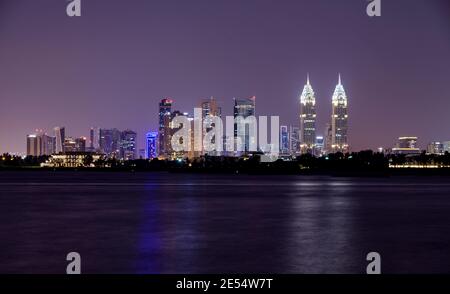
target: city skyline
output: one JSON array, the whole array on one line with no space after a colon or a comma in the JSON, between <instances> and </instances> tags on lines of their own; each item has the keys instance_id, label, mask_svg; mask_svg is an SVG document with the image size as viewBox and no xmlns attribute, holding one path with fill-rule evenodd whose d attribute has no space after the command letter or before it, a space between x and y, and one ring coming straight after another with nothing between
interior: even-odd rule
<instances>
[{"instance_id":1,"label":"city skyline","mask_svg":"<svg viewBox=\"0 0 450 294\"><path fill-rule=\"evenodd\" d=\"M89 136L89 129L94 126L136 130L139 137L139 149L144 148L146 132L158 129L154 117L160 97L173 97L180 111L190 111L199 99L215 96L221 104L225 115L231 115L232 97L258 97L258 115L277 115L281 117L280 125L298 126L298 99L307 71L314 79L314 88L317 100L317 135L326 135L324 130L331 111L330 99L338 71L345 77L345 88L351 99L349 110L351 121L349 136L352 150L374 149L380 147L391 147L399 136L419 136L421 149L430 142L450 140L450 119L446 113L450 103L446 89L450 81L448 1L390 1L383 4L383 15L375 20L365 14L366 1L286 1L284 5L273 6L269 1L216 1L212 3L194 0L195 4L176 1L154 2L138 1L124 13L122 1L109 1L106 12L103 3L92 1L84 3L84 15L78 19L70 19L65 14L64 3L46 0L38 3L14 1L1 2L0 51L0 98L6 107L2 107L0 119L0 152L25 152L24 138L36 128L50 130L57 126L67 126L73 137Z\"/></svg>"},{"instance_id":2,"label":"city skyline","mask_svg":"<svg viewBox=\"0 0 450 294\"><path fill-rule=\"evenodd\" d=\"M76 138L69 136L65 136L65 127L54 127L54 138L42 129L36 129L35 133L27 134L26 149L26 154L35 156L56 154L68 152L100 152L111 158L128 159L137 159L144 152L146 158L154 158L160 156L167 158L185 156L192 158L207 154L217 156L223 156L228 152L204 152L204 145L200 153L195 153L178 154L172 150L171 141L173 135L180 129L173 127L172 120L178 116L186 116L193 123L194 117L188 112L182 112L173 108L175 101L169 97L165 97L159 102L158 123L158 132L152 131L146 133L144 141L145 149L138 148L138 136L136 132L129 129L120 132L116 127L111 129L92 127L89 132L89 143L84 136ZM325 136L316 133L316 98L308 72L306 82L299 98L299 126L280 126L279 150L281 154L292 155L309 153L318 156L325 154L339 152L358 152L363 150L352 150L348 142L349 117L348 112L348 97L343 84L341 74L338 75L338 82L332 95L332 110L330 122L326 124ZM238 135L236 124L237 117L245 119L252 115L257 121L259 116L256 112L256 96L246 98L233 98L234 134L234 149L237 149L237 137L241 137L245 152L249 152L249 125L245 126L242 134ZM222 118L222 106L213 96L202 100L193 108L200 110L202 125L207 116ZM405 137L400 136L398 140L414 138L413 148L406 148L419 154L423 149L430 153L443 153L450 150L448 146L444 147L450 141L430 141L423 145L427 147L420 150L417 137ZM395 154L403 143L370 149L373 151L392 150ZM224 142L219 142L220 148L226 149L226 136L223 136ZM292 148L293 141L301 145ZM158 137L149 138L150 133ZM295 133L294 128L298 128L299 134ZM193 133L191 134L192 145L194 141ZM148 146L151 139L153 147ZM207 127L207 133L213 128ZM227 154L233 156L239 156L239 154ZM157 156L149 156L150 152ZM205 130L201 136L205 136ZM219 148L217 144L215 148Z\"/></svg>"}]
</instances>

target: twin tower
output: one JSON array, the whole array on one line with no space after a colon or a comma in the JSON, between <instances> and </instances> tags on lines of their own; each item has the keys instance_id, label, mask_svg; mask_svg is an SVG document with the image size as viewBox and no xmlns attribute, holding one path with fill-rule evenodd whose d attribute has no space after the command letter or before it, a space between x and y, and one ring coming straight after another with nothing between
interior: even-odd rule
<instances>
[{"instance_id":1,"label":"twin tower","mask_svg":"<svg viewBox=\"0 0 450 294\"><path fill-rule=\"evenodd\" d=\"M341 77L339 73L339 79L332 97L332 109L331 122L327 124L324 148L324 150L320 151L318 150L316 133L316 101L314 91L310 83L309 74L307 78L307 82L300 97L300 148L301 153L309 153L317 155L322 152L329 153L342 152L344 153L349 151L348 139L347 135L348 129L348 103L347 96L341 81Z\"/></svg>"}]
</instances>

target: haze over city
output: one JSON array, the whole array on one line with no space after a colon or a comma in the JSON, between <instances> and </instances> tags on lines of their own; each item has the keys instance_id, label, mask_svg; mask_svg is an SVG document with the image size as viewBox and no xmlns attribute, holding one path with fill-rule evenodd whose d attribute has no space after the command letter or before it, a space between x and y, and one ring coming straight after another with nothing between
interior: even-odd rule
<instances>
[{"instance_id":1,"label":"haze over city","mask_svg":"<svg viewBox=\"0 0 450 294\"><path fill-rule=\"evenodd\" d=\"M299 125L299 97L309 73L317 102L317 134L323 135L331 114L331 99L340 71L349 101L349 142L352 150L393 146L398 136L418 136L421 147L434 140L450 140L449 92L450 76L450 5L448 1L405 0L383 1L382 17L369 18L365 12L367 1L357 0L333 1L284 1L252 0L127 1L119 0L106 1L95 0L83 1L83 16L69 19L65 12L66 1L51 0L33 1L0 1L0 152L26 152L26 135L39 128L51 132L55 126L65 126L68 134L74 136L88 136L90 127L129 129L138 131L139 147L143 147L145 132L158 129L158 102L165 97L173 97L175 110L191 112L201 99L213 96L218 99L225 115L232 115L233 98L257 97L256 115L279 115L282 125Z\"/></svg>"}]
</instances>

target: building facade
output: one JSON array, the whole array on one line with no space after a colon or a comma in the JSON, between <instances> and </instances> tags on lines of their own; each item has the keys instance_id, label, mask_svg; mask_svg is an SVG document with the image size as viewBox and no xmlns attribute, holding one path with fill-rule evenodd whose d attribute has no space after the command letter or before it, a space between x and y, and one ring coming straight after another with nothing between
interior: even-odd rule
<instances>
[{"instance_id":1,"label":"building facade","mask_svg":"<svg viewBox=\"0 0 450 294\"><path fill-rule=\"evenodd\" d=\"M444 150L444 144L441 142L431 142L427 147L427 153L430 154L438 155L442 155L445 153Z\"/></svg>"},{"instance_id":2,"label":"building facade","mask_svg":"<svg viewBox=\"0 0 450 294\"><path fill-rule=\"evenodd\" d=\"M252 97L247 99L234 99L234 107L233 111L234 117L234 132L235 150L239 150L238 146L240 141L242 148L243 153L249 153L251 145L255 145L257 142L252 141L257 139L255 138L251 138L250 131L251 123L245 123L244 127L240 129L238 126L237 121L238 117L246 120L250 117L254 117L256 113L256 97Z\"/></svg>"},{"instance_id":3,"label":"building facade","mask_svg":"<svg viewBox=\"0 0 450 294\"><path fill-rule=\"evenodd\" d=\"M300 151L300 128L296 126L290 126L289 133L289 151L291 155L297 155Z\"/></svg>"},{"instance_id":4,"label":"building facade","mask_svg":"<svg viewBox=\"0 0 450 294\"><path fill-rule=\"evenodd\" d=\"M65 127L55 127L54 129L56 141L55 149L55 153L59 153L64 152L65 133Z\"/></svg>"},{"instance_id":5,"label":"building facade","mask_svg":"<svg viewBox=\"0 0 450 294\"><path fill-rule=\"evenodd\" d=\"M159 155L165 157L170 156L171 150L171 139L170 132L171 134L170 125L172 113L172 108L173 100L169 98L165 98L160 101L159 106L159 140L158 138L159 144Z\"/></svg>"},{"instance_id":6,"label":"building facade","mask_svg":"<svg viewBox=\"0 0 450 294\"><path fill-rule=\"evenodd\" d=\"M288 155L290 152L290 150L289 145L290 147L289 139L289 135L288 126L280 126L280 153L283 155Z\"/></svg>"},{"instance_id":7,"label":"building facade","mask_svg":"<svg viewBox=\"0 0 450 294\"><path fill-rule=\"evenodd\" d=\"M55 137L47 136L49 135L42 133L38 133L40 134L35 134L27 135L27 155L30 156L34 156L51 155L55 153L55 146L56 142Z\"/></svg>"},{"instance_id":8,"label":"building facade","mask_svg":"<svg viewBox=\"0 0 450 294\"><path fill-rule=\"evenodd\" d=\"M316 137L316 103L315 94L310 82L308 74L306 86L305 84L304 88L300 97L300 136L301 134L300 143L300 148L302 153L312 153L314 152Z\"/></svg>"},{"instance_id":9,"label":"building facade","mask_svg":"<svg viewBox=\"0 0 450 294\"><path fill-rule=\"evenodd\" d=\"M392 149L392 153L395 154L420 154L421 152L420 147L419 149L417 145L418 137L412 136L407 136L403 137L399 137L396 145L397 146Z\"/></svg>"},{"instance_id":10,"label":"building facade","mask_svg":"<svg viewBox=\"0 0 450 294\"><path fill-rule=\"evenodd\" d=\"M212 98L202 100L200 103L200 107L202 111L202 126L205 124L205 120L209 117L217 117L221 118L222 114L222 110L219 106L218 101L214 97L210 97ZM204 143L202 139L202 151L199 153L202 155L219 156L221 152L215 151L206 152L206 150L211 150L216 149L216 140L221 142L223 138L214 138L209 142ZM212 122L210 127L202 127L202 134L202 138L205 138L206 134L212 130L216 126ZM209 144L206 147L205 144Z\"/></svg>"},{"instance_id":11,"label":"building facade","mask_svg":"<svg viewBox=\"0 0 450 294\"><path fill-rule=\"evenodd\" d=\"M121 133L120 155L120 158L126 160L133 160L137 158L137 133L131 130L126 130Z\"/></svg>"},{"instance_id":12,"label":"building facade","mask_svg":"<svg viewBox=\"0 0 450 294\"><path fill-rule=\"evenodd\" d=\"M332 98L332 106L331 129L331 152L349 152L348 135L348 99L344 88L341 81L341 77L339 74L339 79Z\"/></svg>"},{"instance_id":13,"label":"building facade","mask_svg":"<svg viewBox=\"0 0 450 294\"><path fill-rule=\"evenodd\" d=\"M120 154L121 132L117 129L113 128L115 129L100 129L99 132L99 147L100 151L108 157L111 158L120 158Z\"/></svg>"},{"instance_id":14,"label":"building facade","mask_svg":"<svg viewBox=\"0 0 450 294\"><path fill-rule=\"evenodd\" d=\"M148 159L153 159L158 157L158 149L157 151L158 145L158 132L150 132L146 134L146 141L145 158Z\"/></svg>"}]
</instances>

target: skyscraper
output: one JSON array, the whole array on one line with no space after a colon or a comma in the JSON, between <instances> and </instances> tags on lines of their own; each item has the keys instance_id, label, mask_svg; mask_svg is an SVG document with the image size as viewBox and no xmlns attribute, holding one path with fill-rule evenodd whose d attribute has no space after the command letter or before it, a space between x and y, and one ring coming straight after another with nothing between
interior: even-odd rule
<instances>
[{"instance_id":1,"label":"skyscraper","mask_svg":"<svg viewBox=\"0 0 450 294\"><path fill-rule=\"evenodd\" d=\"M348 139L347 135L348 131L348 101L346 93L341 81L341 76L339 73L339 79L332 98L332 106L331 129L331 146L332 152L348 152L349 150Z\"/></svg>"},{"instance_id":2,"label":"skyscraper","mask_svg":"<svg viewBox=\"0 0 450 294\"><path fill-rule=\"evenodd\" d=\"M157 149L158 145L158 132L148 132L146 136L146 142L145 157L148 159L153 159L158 157L158 153Z\"/></svg>"},{"instance_id":3,"label":"skyscraper","mask_svg":"<svg viewBox=\"0 0 450 294\"><path fill-rule=\"evenodd\" d=\"M246 120L248 117L255 116L255 111L256 97L255 96L245 99L234 99L235 104L234 105L234 120L235 118L234 126L234 130L235 144L237 144L239 138L242 142L243 146L243 152L250 152L250 144L256 144L256 142L251 142L250 133L250 126L247 122L243 130L239 130L236 120L237 117L241 117ZM254 141L257 138L253 138ZM236 147L235 150L239 150Z\"/></svg>"},{"instance_id":4,"label":"skyscraper","mask_svg":"<svg viewBox=\"0 0 450 294\"><path fill-rule=\"evenodd\" d=\"M324 153L326 154L331 153L333 152L332 143L333 140L332 129L331 123L327 123L326 126L325 130L324 147Z\"/></svg>"},{"instance_id":5,"label":"skyscraper","mask_svg":"<svg viewBox=\"0 0 450 294\"><path fill-rule=\"evenodd\" d=\"M55 127L54 129L55 133L56 143L56 148L55 153L59 153L64 152L65 133L65 127Z\"/></svg>"},{"instance_id":6,"label":"skyscraper","mask_svg":"<svg viewBox=\"0 0 450 294\"><path fill-rule=\"evenodd\" d=\"M120 154L120 148L121 132L118 130L114 128L115 129L100 129L99 134L100 137L99 142L101 152L111 158L118 158Z\"/></svg>"},{"instance_id":7,"label":"skyscraper","mask_svg":"<svg viewBox=\"0 0 450 294\"><path fill-rule=\"evenodd\" d=\"M74 138L70 137L66 137L63 146L63 152L66 153L73 152L77 152L77 144Z\"/></svg>"},{"instance_id":8,"label":"skyscraper","mask_svg":"<svg viewBox=\"0 0 450 294\"><path fill-rule=\"evenodd\" d=\"M289 154L289 136L288 127L286 126L280 126L280 153L283 155Z\"/></svg>"},{"instance_id":9,"label":"skyscraper","mask_svg":"<svg viewBox=\"0 0 450 294\"><path fill-rule=\"evenodd\" d=\"M298 126L290 126L289 135L289 139L290 147L289 145L290 154L294 155L298 154L298 153L300 149L299 138L300 140L300 130Z\"/></svg>"},{"instance_id":10,"label":"skyscraper","mask_svg":"<svg viewBox=\"0 0 450 294\"><path fill-rule=\"evenodd\" d=\"M222 110L221 107L218 106L218 104L217 100L213 97L210 97L212 98L202 100L200 104L200 106L202 109L202 118L204 118L209 115L221 117Z\"/></svg>"},{"instance_id":11,"label":"skyscraper","mask_svg":"<svg viewBox=\"0 0 450 294\"><path fill-rule=\"evenodd\" d=\"M90 133L89 142L89 146L88 150L91 152L96 152L99 147L99 132L98 128L92 127L91 126Z\"/></svg>"},{"instance_id":12,"label":"skyscraper","mask_svg":"<svg viewBox=\"0 0 450 294\"><path fill-rule=\"evenodd\" d=\"M54 154L55 148L55 138L47 135L46 133L41 132L37 134L35 134L27 135L27 155L33 156L50 155Z\"/></svg>"},{"instance_id":13,"label":"skyscraper","mask_svg":"<svg viewBox=\"0 0 450 294\"><path fill-rule=\"evenodd\" d=\"M200 104L200 106L202 110L202 125L203 127L205 120L208 116L215 117L221 117L222 111L221 107L218 106L218 104L217 100L213 97L210 97L212 98L202 100ZM210 142L206 142L211 146L204 146L203 141L201 142L202 144L202 149L201 154L205 154L205 149L208 150L215 149L213 148L216 144L216 140L222 141L222 138L215 138ZM206 134L207 133L211 131L213 129L214 125L212 127L206 128L206 129L202 127L202 134L202 138L204 138ZM208 152L208 155L212 156L216 156L220 154L216 151L212 152Z\"/></svg>"},{"instance_id":14,"label":"skyscraper","mask_svg":"<svg viewBox=\"0 0 450 294\"><path fill-rule=\"evenodd\" d=\"M170 152L170 148L171 144L170 139L170 125L172 108L173 100L169 98L166 98L161 100L159 104L159 154L163 156L168 156Z\"/></svg>"},{"instance_id":15,"label":"skyscraper","mask_svg":"<svg viewBox=\"0 0 450 294\"><path fill-rule=\"evenodd\" d=\"M75 139L75 150L78 152L86 152L86 137L80 137Z\"/></svg>"},{"instance_id":16,"label":"skyscraper","mask_svg":"<svg viewBox=\"0 0 450 294\"><path fill-rule=\"evenodd\" d=\"M166 117L166 123L168 120L168 126L166 130L165 138L164 139L168 141L165 148L165 156L172 159L181 159L185 156L185 152L183 151L176 152L172 147L171 143L173 135L179 131L182 127L182 126L175 127L175 125L173 122L174 117L183 116L189 117L188 113L183 113L180 111L176 110L171 113L171 115ZM180 143L184 142L180 139Z\"/></svg>"},{"instance_id":17,"label":"skyscraper","mask_svg":"<svg viewBox=\"0 0 450 294\"><path fill-rule=\"evenodd\" d=\"M444 144L441 142L432 142L428 144L427 149L427 153L430 154L443 155L444 153Z\"/></svg>"},{"instance_id":18,"label":"skyscraper","mask_svg":"<svg viewBox=\"0 0 450 294\"><path fill-rule=\"evenodd\" d=\"M306 86L305 84L304 88L300 97L300 141L301 153L313 153L316 139L316 114L315 103L316 105L315 94L310 82L308 74Z\"/></svg>"},{"instance_id":19,"label":"skyscraper","mask_svg":"<svg viewBox=\"0 0 450 294\"><path fill-rule=\"evenodd\" d=\"M32 135L27 135L27 156L40 156L41 154L40 145L41 145L40 141L40 137L35 134L30 134Z\"/></svg>"},{"instance_id":20,"label":"skyscraper","mask_svg":"<svg viewBox=\"0 0 450 294\"><path fill-rule=\"evenodd\" d=\"M56 141L55 137L48 136L47 134L42 134L41 137L41 149L42 155L51 155L55 153L55 147Z\"/></svg>"},{"instance_id":21,"label":"skyscraper","mask_svg":"<svg viewBox=\"0 0 450 294\"><path fill-rule=\"evenodd\" d=\"M127 160L132 160L136 159L137 155L136 151L137 151L136 145L137 143L137 133L131 130L126 130L121 133L120 155L121 158Z\"/></svg>"}]
</instances>

